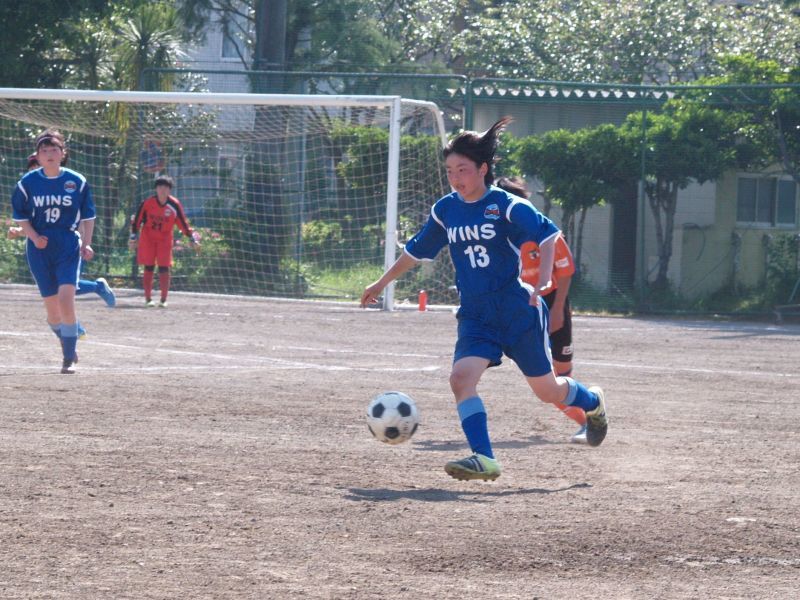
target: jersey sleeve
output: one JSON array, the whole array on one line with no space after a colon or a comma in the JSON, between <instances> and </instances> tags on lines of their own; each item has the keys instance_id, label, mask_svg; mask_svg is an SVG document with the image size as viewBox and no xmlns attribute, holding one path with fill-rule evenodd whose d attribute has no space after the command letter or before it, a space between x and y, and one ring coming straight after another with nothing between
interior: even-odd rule
<instances>
[{"instance_id":1,"label":"jersey sleeve","mask_svg":"<svg viewBox=\"0 0 800 600\"><path fill-rule=\"evenodd\" d=\"M405 244L405 252L413 258L417 260L433 260L441 250L448 243L446 230L443 223L436 214L437 205L435 204L427 221L421 230L410 240Z\"/></svg>"},{"instance_id":2,"label":"jersey sleeve","mask_svg":"<svg viewBox=\"0 0 800 600\"><path fill-rule=\"evenodd\" d=\"M513 237L519 240L520 245L525 242L532 241L540 245L549 240L560 233L558 227L548 218L541 213L528 201L514 198L509 205L507 211L507 219L517 231L518 235Z\"/></svg>"},{"instance_id":3,"label":"jersey sleeve","mask_svg":"<svg viewBox=\"0 0 800 600\"><path fill-rule=\"evenodd\" d=\"M15 221L30 221L32 218L32 205L28 200L28 193L20 180L15 187L12 196L12 219Z\"/></svg>"},{"instance_id":4,"label":"jersey sleeve","mask_svg":"<svg viewBox=\"0 0 800 600\"><path fill-rule=\"evenodd\" d=\"M138 233L141 228L145 218L146 212L145 207L147 200L141 202L138 208L134 218L131 224L131 233L134 235L139 234Z\"/></svg>"},{"instance_id":5,"label":"jersey sleeve","mask_svg":"<svg viewBox=\"0 0 800 600\"><path fill-rule=\"evenodd\" d=\"M192 231L189 225L182 205L178 199L170 196L170 200L174 205L176 213L176 219L175 223L181 232L188 237L191 237Z\"/></svg>"},{"instance_id":6,"label":"jersey sleeve","mask_svg":"<svg viewBox=\"0 0 800 600\"><path fill-rule=\"evenodd\" d=\"M563 236L559 236L556 241L554 262L552 275L553 279L571 277L575 274L575 266L573 256Z\"/></svg>"}]
</instances>

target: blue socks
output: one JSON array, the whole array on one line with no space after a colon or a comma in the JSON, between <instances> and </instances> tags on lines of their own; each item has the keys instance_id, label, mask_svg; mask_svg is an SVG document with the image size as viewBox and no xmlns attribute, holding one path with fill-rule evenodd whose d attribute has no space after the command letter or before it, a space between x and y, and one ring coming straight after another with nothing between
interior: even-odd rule
<instances>
[{"instance_id":1,"label":"blue socks","mask_svg":"<svg viewBox=\"0 0 800 600\"><path fill-rule=\"evenodd\" d=\"M490 458L494 458L488 431L487 415L482 401L479 396L473 396L458 403L457 408L462 427L472 451Z\"/></svg>"},{"instance_id":2,"label":"blue socks","mask_svg":"<svg viewBox=\"0 0 800 600\"><path fill-rule=\"evenodd\" d=\"M579 407L585 411L590 411L596 408L599 404L599 400L596 395L592 393L583 385L570 377L565 378L569 386L569 390L567 396L564 401L566 405Z\"/></svg>"},{"instance_id":3,"label":"blue socks","mask_svg":"<svg viewBox=\"0 0 800 600\"><path fill-rule=\"evenodd\" d=\"M76 291L76 295L84 295L90 293L96 293L97 291L98 284L94 281L80 279L77 286Z\"/></svg>"},{"instance_id":4,"label":"blue socks","mask_svg":"<svg viewBox=\"0 0 800 600\"><path fill-rule=\"evenodd\" d=\"M63 355L65 359L74 360L78 336L78 323L72 324L61 324L60 333L62 344Z\"/></svg>"}]
</instances>

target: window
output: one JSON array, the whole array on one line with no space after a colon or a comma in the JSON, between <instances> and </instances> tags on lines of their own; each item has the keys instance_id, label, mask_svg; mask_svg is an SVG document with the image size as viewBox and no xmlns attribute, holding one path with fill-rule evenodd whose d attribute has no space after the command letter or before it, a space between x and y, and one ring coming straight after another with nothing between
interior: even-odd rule
<instances>
[{"instance_id":1,"label":"window","mask_svg":"<svg viewBox=\"0 0 800 600\"><path fill-rule=\"evenodd\" d=\"M796 205L797 201L796 184L794 181L780 180L778 183L777 197L776 224L781 225L794 225L796 222Z\"/></svg>"},{"instance_id":2,"label":"window","mask_svg":"<svg viewBox=\"0 0 800 600\"><path fill-rule=\"evenodd\" d=\"M737 192L737 223L753 223L772 226L794 226L797 221L797 184L792 180L769 177L739 177Z\"/></svg>"},{"instance_id":3,"label":"window","mask_svg":"<svg viewBox=\"0 0 800 600\"><path fill-rule=\"evenodd\" d=\"M223 33L222 48L222 52L221 54L222 58L233 59L239 59L242 51L242 41L232 32L229 36Z\"/></svg>"},{"instance_id":4,"label":"window","mask_svg":"<svg viewBox=\"0 0 800 600\"><path fill-rule=\"evenodd\" d=\"M239 15L225 11L219 21L219 26L222 36L221 59L237 59L241 60L241 56L246 56L245 51L245 40L248 30L247 22Z\"/></svg>"}]
</instances>

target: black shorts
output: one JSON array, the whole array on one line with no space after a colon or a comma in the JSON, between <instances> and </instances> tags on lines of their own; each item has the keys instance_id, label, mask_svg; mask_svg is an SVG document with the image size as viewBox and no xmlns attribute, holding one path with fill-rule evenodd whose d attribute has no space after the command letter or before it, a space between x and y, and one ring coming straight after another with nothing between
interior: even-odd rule
<instances>
[{"instance_id":1,"label":"black shorts","mask_svg":"<svg viewBox=\"0 0 800 600\"><path fill-rule=\"evenodd\" d=\"M571 308L568 296L564 303L564 318L562 328L554 332L549 334L553 359L560 362L571 362L573 357L571 317ZM555 299L556 290L543 297L543 298L549 309Z\"/></svg>"}]
</instances>

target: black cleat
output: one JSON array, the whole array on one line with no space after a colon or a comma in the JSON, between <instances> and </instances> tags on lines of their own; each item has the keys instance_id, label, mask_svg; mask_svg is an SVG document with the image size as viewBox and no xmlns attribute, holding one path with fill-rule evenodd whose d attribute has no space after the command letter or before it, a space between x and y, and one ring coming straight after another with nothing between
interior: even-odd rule
<instances>
[{"instance_id":1,"label":"black cleat","mask_svg":"<svg viewBox=\"0 0 800 600\"><path fill-rule=\"evenodd\" d=\"M75 366L78 362L78 356L76 351L73 359L63 359L61 371L61 374L75 374L76 371Z\"/></svg>"},{"instance_id":2,"label":"black cleat","mask_svg":"<svg viewBox=\"0 0 800 600\"><path fill-rule=\"evenodd\" d=\"M607 416L603 390L597 386L593 386L589 388L589 391L597 395L599 402L598 406L594 409L586 412L587 423L586 424L586 443L590 446L595 447L600 445L606 437L608 426L608 420Z\"/></svg>"}]
</instances>

